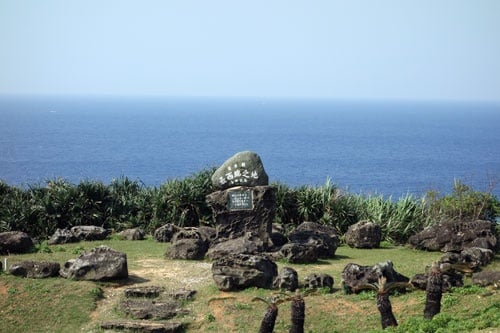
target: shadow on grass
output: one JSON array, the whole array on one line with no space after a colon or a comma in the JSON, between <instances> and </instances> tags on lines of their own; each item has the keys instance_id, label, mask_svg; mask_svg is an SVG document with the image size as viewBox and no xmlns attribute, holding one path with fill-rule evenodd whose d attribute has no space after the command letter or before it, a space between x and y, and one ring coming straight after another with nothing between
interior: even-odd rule
<instances>
[{"instance_id":1,"label":"shadow on grass","mask_svg":"<svg viewBox=\"0 0 500 333\"><path fill-rule=\"evenodd\" d=\"M100 283L105 285L106 286L116 288L123 286L145 283L151 281L148 279L146 279L136 275L129 275L128 278L124 279L108 281L101 281Z\"/></svg>"}]
</instances>

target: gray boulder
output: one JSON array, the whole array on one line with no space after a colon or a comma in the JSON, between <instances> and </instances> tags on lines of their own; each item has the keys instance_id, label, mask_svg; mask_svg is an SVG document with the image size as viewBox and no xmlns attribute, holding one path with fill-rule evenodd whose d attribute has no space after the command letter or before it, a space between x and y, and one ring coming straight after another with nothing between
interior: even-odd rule
<instances>
[{"instance_id":1,"label":"gray boulder","mask_svg":"<svg viewBox=\"0 0 500 333\"><path fill-rule=\"evenodd\" d=\"M327 274L323 273L319 273L319 274L314 273L309 275L304 278L305 287L311 289L325 288L329 288L330 292L333 290L334 281L333 277Z\"/></svg>"},{"instance_id":2,"label":"gray boulder","mask_svg":"<svg viewBox=\"0 0 500 333\"><path fill-rule=\"evenodd\" d=\"M59 227L49 239L48 242L49 245L62 244L77 242L79 241L77 237L68 229L59 229Z\"/></svg>"},{"instance_id":3,"label":"gray boulder","mask_svg":"<svg viewBox=\"0 0 500 333\"><path fill-rule=\"evenodd\" d=\"M456 287L463 287L464 283L464 279L463 274L453 269L442 270L442 276L443 282L442 286L443 288L443 292L447 292ZM429 272L425 272L427 273L422 273L416 274L411 278L411 282L412 286L418 289L426 290L427 286L427 281L429 277ZM429 267L426 268L429 269Z\"/></svg>"},{"instance_id":4,"label":"gray boulder","mask_svg":"<svg viewBox=\"0 0 500 333\"><path fill-rule=\"evenodd\" d=\"M166 290L162 287L156 286L138 286L134 287L130 287L125 289L124 293L127 298L137 297L138 298L157 298L161 293L165 291Z\"/></svg>"},{"instance_id":5,"label":"gray boulder","mask_svg":"<svg viewBox=\"0 0 500 333\"><path fill-rule=\"evenodd\" d=\"M184 323L180 322L170 322L162 321L156 322L140 320L127 320L120 319L116 320L110 320L104 321L100 323L100 328L104 330L122 331L133 332L156 333L180 333L185 331Z\"/></svg>"},{"instance_id":6,"label":"gray boulder","mask_svg":"<svg viewBox=\"0 0 500 333\"><path fill-rule=\"evenodd\" d=\"M250 287L255 287L269 289L272 287L273 281L277 274L277 265L272 261L260 255L237 254L225 257L215 260L212 265L212 273L215 284L218 289L224 291L231 291L244 289Z\"/></svg>"},{"instance_id":7,"label":"gray boulder","mask_svg":"<svg viewBox=\"0 0 500 333\"><path fill-rule=\"evenodd\" d=\"M123 279L128 277L127 259L126 254L112 249L106 246L100 246L82 254L76 259L69 260L60 271L61 276L69 279L78 280L104 281L118 279Z\"/></svg>"},{"instance_id":8,"label":"gray boulder","mask_svg":"<svg viewBox=\"0 0 500 333\"><path fill-rule=\"evenodd\" d=\"M171 240L172 246L173 246L181 240L187 239L198 240L200 241L195 243L200 246L200 250L204 254L206 253L210 244L210 240L206 236L205 234L200 232L197 228L181 228L178 232L173 235ZM192 244L195 244L193 241Z\"/></svg>"},{"instance_id":9,"label":"gray boulder","mask_svg":"<svg viewBox=\"0 0 500 333\"><path fill-rule=\"evenodd\" d=\"M269 182L268 176L265 171L260 157L256 153L249 151L244 151L236 154L224 162L214 173L211 178L213 186L215 190L224 190L232 187L241 186L245 186L249 187L256 186L267 186Z\"/></svg>"},{"instance_id":10,"label":"gray boulder","mask_svg":"<svg viewBox=\"0 0 500 333\"><path fill-rule=\"evenodd\" d=\"M338 235L337 231L334 227L326 225L324 225L314 222L305 221L298 225L294 230L294 232L308 232L306 231L321 233L326 234L332 238L338 240Z\"/></svg>"},{"instance_id":11,"label":"gray boulder","mask_svg":"<svg viewBox=\"0 0 500 333\"><path fill-rule=\"evenodd\" d=\"M474 273L472 277L472 282L475 284L482 286L486 286L493 285L497 287L497 289L500 285L500 271L481 271L483 272Z\"/></svg>"},{"instance_id":12,"label":"gray boulder","mask_svg":"<svg viewBox=\"0 0 500 333\"><path fill-rule=\"evenodd\" d=\"M166 257L172 259L195 260L203 260L207 249L206 243L202 239L198 238L181 238L172 243L171 247L168 248L166 252Z\"/></svg>"},{"instance_id":13,"label":"gray boulder","mask_svg":"<svg viewBox=\"0 0 500 333\"><path fill-rule=\"evenodd\" d=\"M495 250L497 243L495 232L495 226L491 221L476 220L474 221L447 221L430 227L425 229L419 233L410 237L408 242L411 247L424 250L448 252L459 252L466 248L473 247L478 247L493 250Z\"/></svg>"},{"instance_id":14,"label":"gray boulder","mask_svg":"<svg viewBox=\"0 0 500 333\"><path fill-rule=\"evenodd\" d=\"M358 248L379 248L382 237L381 227L377 224L370 221L361 221L354 224L349 227L345 234L345 238L346 244L351 247Z\"/></svg>"},{"instance_id":15,"label":"gray boulder","mask_svg":"<svg viewBox=\"0 0 500 333\"><path fill-rule=\"evenodd\" d=\"M56 262L46 262L26 261L14 264L10 267L9 272L13 275L22 277L33 278L37 279L40 278L45 278L59 276L60 264Z\"/></svg>"},{"instance_id":16,"label":"gray boulder","mask_svg":"<svg viewBox=\"0 0 500 333\"><path fill-rule=\"evenodd\" d=\"M171 223L168 223L156 229L153 236L156 241L161 242L170 242L174 234L180 231L182 229Z\"/></svg>"},{"instance_id":17,"label":"gray boulder","mask_svg":"<svg viewBox=\"0 0 500 333\"><path fill-rule=\"evenodd\" d=\"M33 241L29 235L23 232L19 231L10 231L8 232L4 232L0 233L0 254L4 254L17 253L17 254L30 252L34 246Z\"/></svg>"},{"instance_id":18,"label":"gray boulder","mask_svg":"<svg viewBox=\"0 0 500 333\"><path fill-rule=\"evenodd\" d=\"M189 300L193 299L196 292L195 290L187 290L189 289L179 288L181 289L177 289L170 292L168 294L172 299L179 300Z\"/></svg>"},{"instance_id":19,"label":"gray boulder","mask_svg":"<svg viewBox=\"0 0 500 333\"><path fill-rule=\"evenodd\" d=\"M71 232L78 240L83 241L88 241L103 240L109 235L110 231L101 227L95 226L82 225L80 226L75 226L71 228Z\"/></svg>"},{"instance_id":20,"label":"gray boulder","mask_svg":"<svg viewBox=\"0 0 500 333\"><path fill-rule=\"evenodd\" d=\"M318 261L318 252L316 248L312 246L306 244L294 243L287 243L281 247L279 252L281 256L285 260L290 263L312 263Z\"/></svg>"},{"instance_id":21,"label":"gray boulder","mask_svg":"<svg viewBox=\"0 0 500 333\"><path fill-rule=\"evenodd\" d=\"M443 255L439 261L441 263L446 264L463 264L475 271L479 269L480 267L488 265L494 257L494 253L493 250L476 247L464 248L460 253L448 252Z\"/></svg>"},{"instance_id":22,"label":"gray boulder","mask_svg":"<svg viewBox=\"0 0 500 333\"><path fill-rule=\"evenodd\" d=\"M317 258L328 259L334 257L339 244L339 239L335 232L329 228L312 222L304 222L289 233L288 238L291 243L296 243L314 248L317 253Z\"/></svg>"},{"instance_id":23,"label":"gray boulder","mask_svg":"<svg viewBox=\"0 0 500 333\"><path fill-rule=\"evenodd\" d=\"M342 285L345 293L356 293L364 289L363 285L372 284L378 282L378 278L384 276L387 280L387 282L409 282L410 279L394 270L392 261L386 261L370 266L362 266L357 264L351 263L347 265L342 272Z\"/></svg>"},{"instance_id":24,"label":"gray boulder","mask_svg":"<svg viewBox=\"0 0 500 333\"><path fill-rule=\"evenodd\" d=\"M225 256L232 254L257 254L263 252L264 248L264 245L261 239L257 236L255 236L251 233L247 233L243 236L238 238L226 240L216 244L210 248L207 253L207 256L212 260L218 259Z\"/></svg>"},{"instance_id":25,"label":"gray boulder","mask_svg":"<svg viewBox=\"0 0 500 333\"><path fill-rule=\"evenodd\" d=\"M182 309L179 302L171 300L164 300L136 299L131 299L127 298L120 302L120 308L126 315L136 319L142 319L163 320L170 319L180 314L185 314L188 312Z\"/></svg>"},{"instance_id":26,"label":"gray boulder","mask_svg":"<svg viewBox=\"0 0 500 333\"><path fill-rule=\"evenodd\" d=\"M119 238L123 240L144 240L145 233L144 232L141 228L131 228L133 229L128 229L124 230L119 233L118 234Z\"/></svg>"},{"instance_id":27,"label":"gray boulder","mask_svg":"<svg viewBox=\"0 0 500 333\"><path fill-rule=\"evenodd\" d=\"M299 288L298 277L298 273L293 268L287 267L283 267L273 282L273 288L283 290L294 291Z\"/></svg>"}]
</instances>

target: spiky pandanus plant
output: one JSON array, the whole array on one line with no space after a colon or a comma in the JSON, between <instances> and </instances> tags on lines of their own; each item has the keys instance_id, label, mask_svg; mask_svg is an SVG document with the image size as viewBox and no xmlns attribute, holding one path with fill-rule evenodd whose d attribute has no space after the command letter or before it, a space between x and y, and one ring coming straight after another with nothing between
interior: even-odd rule
<instances>
[{"instance_id":1,"label":"spiky pandanus plant","mask_svg":"<svg viewBox=\"0 0 500 333\"><path fill-rule=\"evenodd\" d=\"M406 282L391 282L387 283L387 278L383 276L379 276L378 283L368 284L361 286L360 285L360 289L369 289L377 291L377 309L379 310L381 317L381 324L383 329L384 329L390 326L394 327L398 325L397 321L392 311L392 308L389 297L389 293L393 290L399 288L404 288L412 286Z\"/></svg>"},{"instance_id":2,"label":"spiky pandanus plant","mask_svg":"<svg viewBox=\"0 0 500 333\"><path fill-rule=\"evenodd\" d=\"M441 308L441 300L442 296L443 282L442 271L438 263L433 263L428 276L426 288L426 299L424 311L424 319L432 319L435 315L439 313Z\"/></svg>"},{"instance_id":3,"label":"spiky pandanus plant","mask_svg":"<svg viewBox=\"0 0 500 333\"><path fill-rule=\"evenodd\" d=\"M257 297L251 300L256 302L257 300L265 302L268 306L265 311L258 333L272 333L274 329L275 324L278 313L278 305L280 302L276 298L272 298L268 301L260 297Z\"/></svg>"},{"instance_id":4,"label":"spiky pandanus plant","mask_svg":"<svg viewBox=\"0 0 500 333\"><path fill-rule=\"evenodd\" d=\"M304 333L305 311L305 302L298 289L295 295L291 299L291 327L288 333Z\"/></svg>"}]
</instances>

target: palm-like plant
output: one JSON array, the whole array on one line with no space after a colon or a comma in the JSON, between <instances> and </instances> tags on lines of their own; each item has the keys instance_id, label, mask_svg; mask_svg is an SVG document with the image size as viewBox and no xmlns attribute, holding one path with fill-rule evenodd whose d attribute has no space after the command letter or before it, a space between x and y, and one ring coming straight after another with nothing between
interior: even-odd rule
<instances>
[{"instance_id":1,"label":"palm-like plant","mask_svg":"<svg viewBox=\"0 0 500 333\"><path fill-rule=\"evenodd\" d=\"M272 297L270 301L268 301L260 297L256 297L251 300L254 301L261 301L265 302L268 306L265 312L259 329L259 333L272 333L274 329L275 324L278 313L278 306L282 301L274 297Z\"/></svg>"},{"instance_id":2,"label":"palm-like plant","mask_svg":"<svg viewBox=\"0 0 500 333\"><path fill-rule=\"evenodd\" d=\"M441 306L442 291L443 285L442 272L440 268L438 263L434 263L431 268L427 281L426 290L426 299L424 311L424 319L431 319L440 312Z\"/></svg>"},{"instance_id":3,"label":"palm-like plant","mask_svg":"<svg viewBox=\"0 0 500 333\"><path fill-rule=\"evenodd\" d=\"M289 332L292 333L304 333L305 311L305 302L299 290L297 288L295 295L291 296L284 293L278 293L283 296L284 294L285 298L279 299L279 297L271 297L270 302L260 297L253 298L252 301L257 301L257 300L265 302L268 306L264 314L259 331L259 333L272 333L274 328L276 319L278 314L278 305L291 300L291 326Z\"/></svg>"},{"instance_id":4,"label":"palm-like plant","mask_svg":"<svg viewBox=\"0 0 500 333\"><path fill-rule=\"evenodd\" d=\"M364 285L359 288L364 289L369 289L377 291L377 309L379 310L381 317L381 324L383 329L390 327L394 327L398 325L397 321L392 311L392 306L390 302L389 295L392 290L400 288L404 288L412 286L406 282L387 282L387 278L383 276L379 276L378 283L368 284Z\"/></svg>"},{"instance_id":5,"label":"palm-like plant","mask_svg":"<svg viewBox=\"0 0 500 333\"><path fill-rule=\"evenodd\" d=\"M291 327L289 331L291 333L304 333L305 311L305 302L298 289L295 295L291 299Z\"/></svg>"}]
</instances>

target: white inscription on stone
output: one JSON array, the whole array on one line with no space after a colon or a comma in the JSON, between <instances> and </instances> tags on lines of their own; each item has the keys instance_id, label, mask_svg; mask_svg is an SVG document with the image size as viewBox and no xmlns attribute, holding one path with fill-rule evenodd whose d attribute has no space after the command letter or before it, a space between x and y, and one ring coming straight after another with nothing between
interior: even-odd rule
<instances>
[{"instance_id":1,"label":"white inscription on stone","mask_svg":"<svg viewBox=\"0 0 500 333\"><path fill-rule=\"evenodd\" d=\"M239 165L236 163L232 166L228 166L226 172L224 176L219 177L219 184L224 185L228 183L231 185L243 185L247 183L250 178L258 179L258 172L254 170L247 170L245 162L241 162Z\"/></svg>"}]
</instances>

